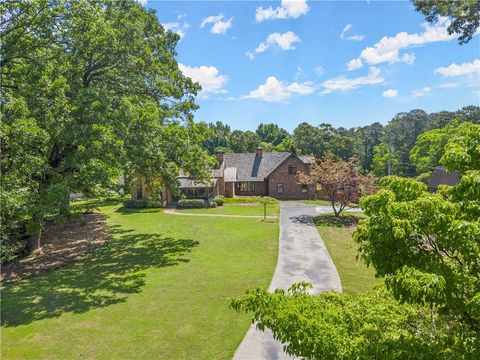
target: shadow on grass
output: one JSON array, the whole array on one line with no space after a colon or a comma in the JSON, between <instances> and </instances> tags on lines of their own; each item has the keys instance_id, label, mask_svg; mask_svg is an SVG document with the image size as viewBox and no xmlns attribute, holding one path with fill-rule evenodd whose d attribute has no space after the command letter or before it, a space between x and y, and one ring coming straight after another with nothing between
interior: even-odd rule
<instances>
[{"instance_id":1,"label":"shadow on grass","mask_svg":"<svg viewBox=\"0 0 480 360\"><path fill-rule=\"evenodd\" d=\"M1 322L3 326L14 326L30 323L37 320L56 317L66 312L77 313L82 313L95 308L99 308L126 301L129 294L141 292L146 277L145 270L152 268L161 268L175 265L190 260L184 256L198 245L198 241L186 239L175 239L161 236L157 234L140 234L129 231L121 231L117 229L112 230L118 234L109 239L105 245L93 252L89 258L46 275L26 279L16 283L3 286L1 304Z\"/></svg>"},{"instance_id":2,"label":"shadow on grass","mask_svg":"<svg viewBox=\"0 0 480 360\"><path fill-rule=\"evenodd\" d=\"M359 220L360 220L358 216L350 215L340 215L338 218L331 214L323 214L318 216L314 217L313 222L314 220L315 225L320 226L339 227L344 228L353 226L357 225Z\"/></svg>"}]
</instances>

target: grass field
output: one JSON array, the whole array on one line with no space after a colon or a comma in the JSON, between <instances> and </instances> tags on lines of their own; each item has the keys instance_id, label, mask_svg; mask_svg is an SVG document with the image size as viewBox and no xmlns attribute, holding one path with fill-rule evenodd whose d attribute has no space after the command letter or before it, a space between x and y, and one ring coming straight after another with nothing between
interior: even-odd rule
<instances>
[{"instance_id":1,"label":"grass field","mask_svg":"<svg viewBox=\"0 0 480 360\"><path fill-rule=\"evenodd\" d=\"M161 359L230 359L251 323L248 318L228 309L229 298L243 294L247 287L268 286L276 264L278 240L278 221L263 222L259 219L199 217L184 217L165 214L160 210L125 210L116 205L108 205L100 209L108 215L108 223L113 234L106 244L87 259L64 267L48 274L2 287L1 310L2 314L1 351L2 359Z\"/></svg>"},{"instance_id":2,"label":"grass field","mask_svg":"<svg viewBox=\"0 0 480 360\"><path fill-rule=\"evenodd\" d=\"M214 208L186 209L177 209L177 211L182 212L188 213L207 214L220 214L233 215L264 216L264 205L260 203L226 203L222 206ZM269 216L277 216L279 213L279 206L277 201L272 203L266 203L266 214Z\"/></svg>"},{"instance_id":3,"label":"grass field","mask_svg":"<svg viewBox=\"0 0 480 360\"><path fill-rule=\"evenodd\" d=\"M340 275L343 291L352 294L361 294L371 289L375 286L382 283L382 279L375 278L373 268L367 267L361 259L355 259L358 252L358 245L352 240L352 233L353 227L348 225L352 221L337 222L332 214L327 216L320 216L316 218L317 228L325 244ZM343 217L360 217L364 215L360 213L348 212Z\"/></svg>"}]
</instances>

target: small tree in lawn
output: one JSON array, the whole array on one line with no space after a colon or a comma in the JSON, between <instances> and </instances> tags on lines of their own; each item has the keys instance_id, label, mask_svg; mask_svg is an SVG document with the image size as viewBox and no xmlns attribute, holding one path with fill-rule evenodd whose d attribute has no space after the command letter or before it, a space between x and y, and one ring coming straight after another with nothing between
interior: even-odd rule
<instances>
[{"instance_id":1,"label":"small tree in lawn","mask_svg":"<svg viewBox=\"0 0 480 360\"><path fill-rule=\"evenodd\" d=\"M319 184L326 193L331 204L336 217L338 217L348 204L353 202L357 202L362 195L374 192L374 178L368 175L362 175L358 170L358 162L356 158L351 158L347 161L340 160L335 162L331 157L327 156L321 159L316 163L312 165L309 174L299 174L299 178L302 183L308 183Z\"/></svg>"}]
</instances>

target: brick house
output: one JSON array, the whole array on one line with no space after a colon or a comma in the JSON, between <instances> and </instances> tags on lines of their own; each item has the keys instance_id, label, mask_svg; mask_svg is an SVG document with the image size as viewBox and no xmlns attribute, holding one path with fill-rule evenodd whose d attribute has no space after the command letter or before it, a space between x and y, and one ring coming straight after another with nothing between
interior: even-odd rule
<instances>
[{"instance_id":1,"label":"brick house","mask_svg":"<svg viewBox=\"0 0 480 360\"><path fill-rule=\"evenodd\" d=\"M180 191L188 198L207 198L218 195L223 195L227 197L244 196L268 196L279 199L316 199L316 186L312 184L301 184L298 179L298 173L308 173L310 165L313 159L303 156L298 156L292 153L284 152L265 152L259 147L255 153L231 153L217 152L218 168L212 170L211 181L207 184L197 183L194 179L182 174L178 178ZM132 190L132 197L137 198L144 198L148 195L143 180L139 178ZM168 203L175 202L176 198L169 189L165 189L163 197Z\"/></svg>"}]
</instances>

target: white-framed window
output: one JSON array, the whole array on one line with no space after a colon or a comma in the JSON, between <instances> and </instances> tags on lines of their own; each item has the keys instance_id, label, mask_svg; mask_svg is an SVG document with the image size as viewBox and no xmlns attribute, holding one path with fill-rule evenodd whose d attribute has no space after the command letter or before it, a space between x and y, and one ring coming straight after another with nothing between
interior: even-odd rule
<instances>
[{"instance_id":1,"label":"white-framed window","mask_svg":"<svg viewBox=\"0 0 480 360\"><path fill-rule=\"evenodd\" d=\"M236 185L236 190L243 192L252 192L255 190L255 186L254 182L237 182Z\"/></svg>"},{"instance_id":2,"label":"white-framed window","mask_svg":"<svg viewBox=\"0 0 480 360\"><path fill-rule=\"evenodd\" d=\"M277 186L277 192L278 194L282 194L284 190L284 184L282 183L278 183Z\"/></svg>"},{"instance_id":3,"label":"white-framed window","mask_svg":"<svg viewBox=\"0 0 480 360\"><path fill-rule=\"evenodd\" d=\"M303 193L307 193L308 191L308 185L304 184L302 184L301 187L301 192Z\"/></svg>"}]
</instances>

